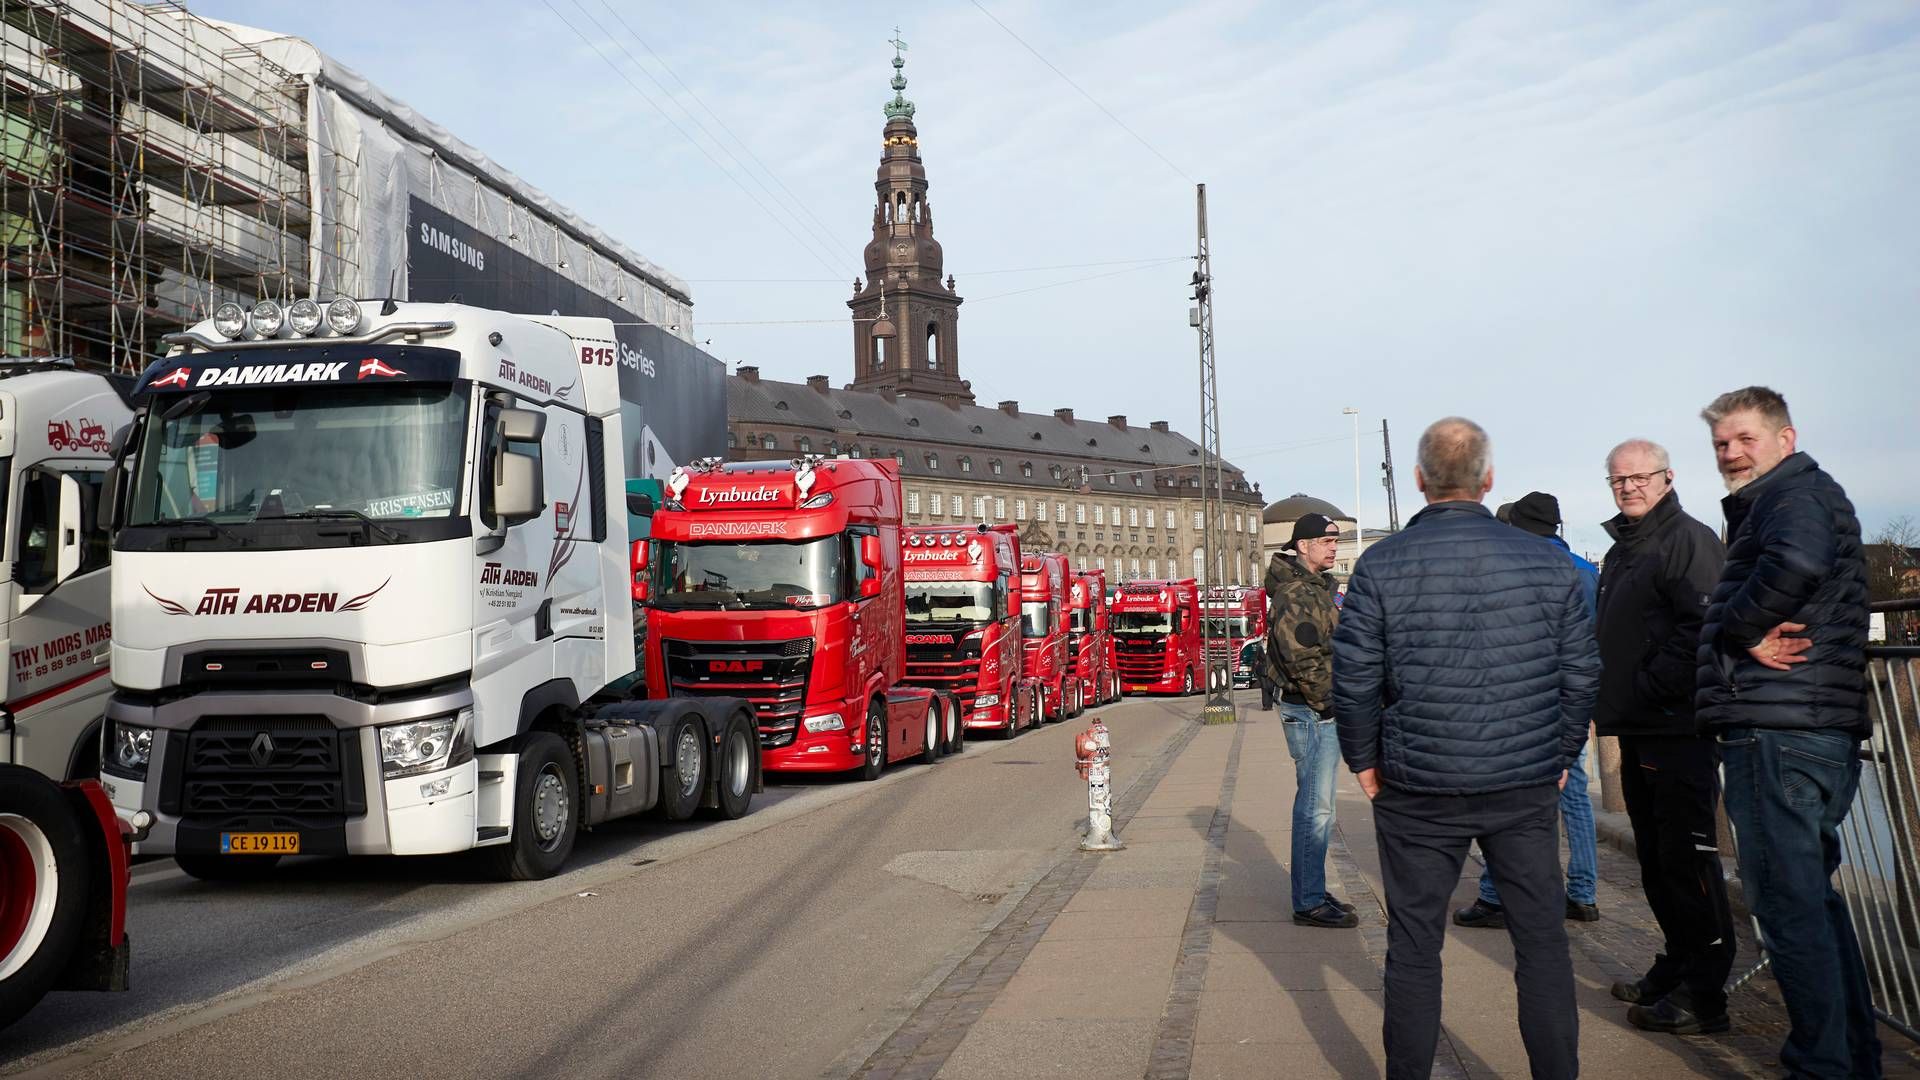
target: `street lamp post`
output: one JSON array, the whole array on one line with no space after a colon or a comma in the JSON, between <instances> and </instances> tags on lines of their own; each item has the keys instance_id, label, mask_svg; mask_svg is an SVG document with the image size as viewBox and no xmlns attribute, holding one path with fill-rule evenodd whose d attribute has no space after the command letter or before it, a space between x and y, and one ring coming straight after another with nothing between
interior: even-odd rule
<instances>
[{"instance_id":1,"label":"street lamp post","mask_svg":"<svg viewBox=\"0 0 1920 1080\"><path fill-rule=\"evenodd\" d=\"M1361 450L1359 420L1359 409L1352 407L1346 407L1341 411L1352 418L1354 444L1355 500L1352 508L1355 528L1355 548L1353 559L1356 564L1363 549L1363 532L1361 523L1360 504L1362 488L1361 474ZM1349 573L1353 570L1350 564Z\"/></svg>"}]
</instances>

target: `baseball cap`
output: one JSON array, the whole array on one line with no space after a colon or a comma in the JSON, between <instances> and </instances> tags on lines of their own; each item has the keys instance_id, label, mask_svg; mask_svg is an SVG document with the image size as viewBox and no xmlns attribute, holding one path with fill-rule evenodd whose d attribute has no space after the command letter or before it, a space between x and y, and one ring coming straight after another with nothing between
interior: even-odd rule
<instances>
[{"instance_id":1,"label":"baseball cap","mask_svg":"<svg viewBox=\"0 0 1920 1080\"><path fill-rule=\"evenodd\" d=\"M1313 539L1332 535L1337 536L1339 530L1337 524L1325 516L1317 513L1308 513L1296 520L1291 538L1285 546L1287 550L1296 550L1299 542L1306 539Z\"/></svg>"}]
</instances>

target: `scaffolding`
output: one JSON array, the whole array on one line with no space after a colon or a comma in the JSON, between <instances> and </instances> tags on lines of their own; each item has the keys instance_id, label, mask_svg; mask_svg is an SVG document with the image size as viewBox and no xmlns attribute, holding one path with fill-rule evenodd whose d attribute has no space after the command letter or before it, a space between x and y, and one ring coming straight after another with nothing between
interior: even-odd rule
<instances>
[{"instance_id":1,"label":"scaffolding","mask_svg":"<svg viewBox=\"0 0 1920 1080\"><path fill-rule=\"evenodd\" d=\"M192 15L173 0L0 0L0 247L0 354L72 356L83 367L136 372L157 354L159 337L205 318L222 301L311 295L310 269L320 248L310 194L307 96L311 85L223 27ZM351 231L334 230L328 255L347 277L357 253ZM338 165L322 160L329 188L339 187Z\"/></svg>"}]
</instances>

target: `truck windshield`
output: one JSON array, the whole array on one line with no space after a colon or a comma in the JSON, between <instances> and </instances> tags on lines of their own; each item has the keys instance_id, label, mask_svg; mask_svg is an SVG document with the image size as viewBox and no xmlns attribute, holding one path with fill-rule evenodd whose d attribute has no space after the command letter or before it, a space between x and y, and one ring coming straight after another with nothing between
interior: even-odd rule
<instances>
[{"instance_id":1,"label":"truck windshield","mask_svg":"<svg viewBox=\"0 0 1920 1080\"><path fill-rule=\"evenodd\" d=\"M326 541L287 527L287 521L323 524L328 535L352 533L340 521L365 523L365 541L356 534L346 542L400 542L445 538L455 523L465 530L462 484L468 394L453 384L413 384L375 389L361 387L215 391L156 400L136 457L127 523L133 529L191 524L205 528L207 540L240 546L307 547Z\"/></svg>"},{"instance_id":2,"label":"truck windshield","mask_svg":"<svg viewBox=\"0 0 1920 1080\"><path fill-rule=\"evenodd\" d=\"M1048 603L1044 601L1029 601L1022 604L1022 619L1023 635L1027 637L1044 637L1052 631L1053 619Z\"/></svg>"},{"instance_id":3,"label":"truck windshield","mask_svg":"<svg viewBox=\"0 0 1920 1080\"><path fill-rule=\"evenodd\" d=\"M1173 614L1169 612L1118 612L1113 615L1112 622L1113 633L1123 635L1140 635L1169 634L1173 632Z\"/></svg>"},{"instance_id":4,"label":"truck windshield","mask_svg":"<svg viewBox=\"0 0 1920 1080\"><path fill-rule=\"evenodd\" d=\"M1202 635L1216 637L1247 637L1251 632L1250 618L1244 616L1236 617L1209 617L1203 620Z\"/></svg>"},{"instance_id":5,"label":"truck windshield","mask_svg":"<svg viewBox=\"0 0 1920 1080\"><path fill-rule=\"evenodd\" d=\"M655 542L653 606L663 609L801 609L822 607L841 602L847 596L845 537L838 535L797 542L699 543Z\"/></svg>"},{"instance_id":6,"label":"truck windshield","mask_svg":"<svg viewBox=\"0 0 1920 1080\"><path fill-rule=\"evenodd\" d=\"M943 582L908 582L906 597L906 619L907 623L962 622L974 625L983 625L996 619L995 588L991 582L947 581Z\"/></svg>"},{"instance_id":7,"label":"truck windshield","mask_svg":"<svg viewBox=\"0 0 1920 1080\"><path fill-rule=\"evenodd\" d=\"M1077 634L1086 632L1091 626L1090 609L1082 608L1073 608L1070 613L1069 626L1070 631Z\"/></svg>"}]
</instances>

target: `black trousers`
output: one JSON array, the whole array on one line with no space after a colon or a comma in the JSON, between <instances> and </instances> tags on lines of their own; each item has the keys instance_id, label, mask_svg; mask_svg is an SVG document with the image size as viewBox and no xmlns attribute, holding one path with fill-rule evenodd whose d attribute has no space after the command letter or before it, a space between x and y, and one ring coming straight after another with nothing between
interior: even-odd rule
<instances>
[{"instance_id":1,"label":"black trousers","mask_svg":"<svg viewBox=\"0 0 1920 1080\"><path fill-rule=\"evenodd\" d=\"M1711 738L1663 735L1624 735L1620 737L1622 790L1635 839L1645 895L1665 938L1664 951L1655 957L1646 978L1656 996L1684 988L1686 1001L1701 1016L1716 1016L1726 1009L1725 985L1734 961L1736 940L1717 840L1715 810L1720 798L1718 750Z\"/></svg>"},{"instance_id":2,"label":"black trousers","mask_svg":"<svg viewBox=\"0 0 1920 1080\"><path fill-rule=\"evenodd\" d=\"M1578 1022L1565 918L1566 894L1559 852L1559 791L1550 783L1488 794L1449 796L1415 794L1384 786L1372 805L1389 911L1389 943L1386 963L1384 1039L1388 1078L1426 1078L1431 1072L1440 1025L1442 996L1441 953L1450 903L1472 841L1479 841L1504 905L1515 953L1519 1026L1534 1078L1554 1080L1577 1076Z\"/></svg>"}]
</instances>

